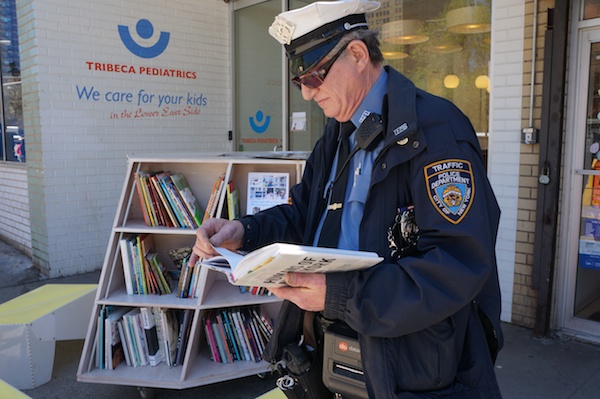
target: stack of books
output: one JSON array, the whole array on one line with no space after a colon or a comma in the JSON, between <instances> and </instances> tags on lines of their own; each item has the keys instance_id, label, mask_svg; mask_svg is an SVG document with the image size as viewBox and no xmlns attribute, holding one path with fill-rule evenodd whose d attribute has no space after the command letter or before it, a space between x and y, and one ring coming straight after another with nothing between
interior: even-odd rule
<instances>
[{"instance_id":1,"label":"stack of books","mask_svg":"<svg viewBox=\"0 0 600 399\"><path fill-rule=\"evenodd\" d=\"M200 226L205 212L191 190L184 176L180 173L160 172L150 172L140 171L135 174L135 180L138 197L141 205L144 220L147 226L159 226L189 228L194 229Z\"/></svg>"},{"instance_id":2,"label":"stack of books","mask_svg":"<svg viewBox=\"0 0 600 399\"><path fill-rule=\"evenodd\" d=\"M258 362L262 360L262 354L268 341L273 333L273 323L262 311L259 305L221 309L207 311L202 318L207 342L210 349L211 358L214 362L229 363L236 361L247 361Z\"/></svg>"},{"instance_id":3,"label":"stack of books","mask_svg":"<svg viewBox=\"0 0 600 399\"><path fill-rule=\"evenodd\" d=\"M99 369L114 369L123 363L130 367L149 366L156 366L163 361L170 367L181 365L187 346L193 313L191 309L181 310L156 307L144 307L136 308L107 306L102 308L99 314L95 363Z\"/></svg>"},{"instance_id":4,"label":"stack of books","mask_svg":"<svg viewBox=\"0 0 600 399\"><path fill-rule=\"evenodd\" d=\"M153 251L153 236L149 234L135 234L137 235L126 236L120 239L120 247L126 291L128 295L141 294L141 295L152 294L171 294L170 280L169 275L159 258L157 253Z\"/></svg>"}]
</instances>

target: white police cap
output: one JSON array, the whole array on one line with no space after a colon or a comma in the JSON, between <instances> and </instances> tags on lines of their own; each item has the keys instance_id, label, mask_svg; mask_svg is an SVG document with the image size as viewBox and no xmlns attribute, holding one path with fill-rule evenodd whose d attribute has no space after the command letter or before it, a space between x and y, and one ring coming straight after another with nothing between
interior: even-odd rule
<instances>
[{"instance_id":1,"label":"white police cap","mask_svg":"<svg viewBox=\"0 0 600 399\"><path fill-rule=\"evenodd\" d=\"M278 15L269 29L269 33L282 44L289 45L294 40L315 30L320 27L349 15L358 14L363 14L374 11L380 7L380 2L369 0L339 0L337 1L318 1L301 8L284 12Z\"/></svg>"},{"instance_id":2,"label":"white police cap","mask_svg":"<svg viewBox=\"0 0 600 399\"><path fill-rule=\"evenodd\" d=\"M368 29L365 13L374 11L380 7L380 2L371 0L339 0L337 1L321 1L315 2L301 8L284 12L278 15L269 29L269 34L285 46L288 57L293 62L300 63L300 67L295 69L299 72L306 71L318 63L345 34L356 29Z\"/></svg>"}]
</instances>

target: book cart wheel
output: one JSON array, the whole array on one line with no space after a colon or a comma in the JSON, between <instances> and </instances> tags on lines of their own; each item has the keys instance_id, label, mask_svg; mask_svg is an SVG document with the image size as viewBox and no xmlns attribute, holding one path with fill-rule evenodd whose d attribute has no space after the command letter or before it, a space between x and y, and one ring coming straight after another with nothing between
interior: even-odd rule
<instances>
[{"instance_id":1,"label":"book cart wheel","mask_svg":"<svg viewBox=\"0 0 600 399\"><path fill-rule=\"evenodd\" d=\"M155 396L155 391L153 388L145 387L138 387L137 389L141 399L153 399Z\"/></svg>"}]
</instances>

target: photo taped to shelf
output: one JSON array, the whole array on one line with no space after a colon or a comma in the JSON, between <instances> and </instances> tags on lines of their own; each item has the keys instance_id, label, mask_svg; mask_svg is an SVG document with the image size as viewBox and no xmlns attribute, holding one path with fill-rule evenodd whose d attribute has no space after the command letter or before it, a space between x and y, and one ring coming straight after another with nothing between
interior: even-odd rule
<instances>
[{"instance_id":1,"label":"photo taped to shelf","mask_svg":"<svg viewBox=\"0 0 600 399\"><path fill-rule=\"evenodd\" d=\"M248 178L247 214L254 214L262 210L281 204L288 203L289 199L289 173L257 172L249 172Z\"/></svg>"}]
</instances>

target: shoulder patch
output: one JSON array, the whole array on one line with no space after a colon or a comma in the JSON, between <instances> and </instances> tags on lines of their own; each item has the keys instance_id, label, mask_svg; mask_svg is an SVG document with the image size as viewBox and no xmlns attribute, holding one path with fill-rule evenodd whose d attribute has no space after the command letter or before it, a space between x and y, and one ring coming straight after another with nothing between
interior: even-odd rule
<instances>
[{"instance_id":1,"label":"shoulder patch","mask_svg":"<svg viewBox=\"0 0 600 399\"><path fill-rule=\"evenodd\" d=\"M425 180L428 188L428 194L431 201L434 206L442 216L450 222L456 224L460 223L469 211L474 195L475 190L471 165L469 161L458 159L446 159L425 166L424 171Z\"/></svg>"}]
</instances>

